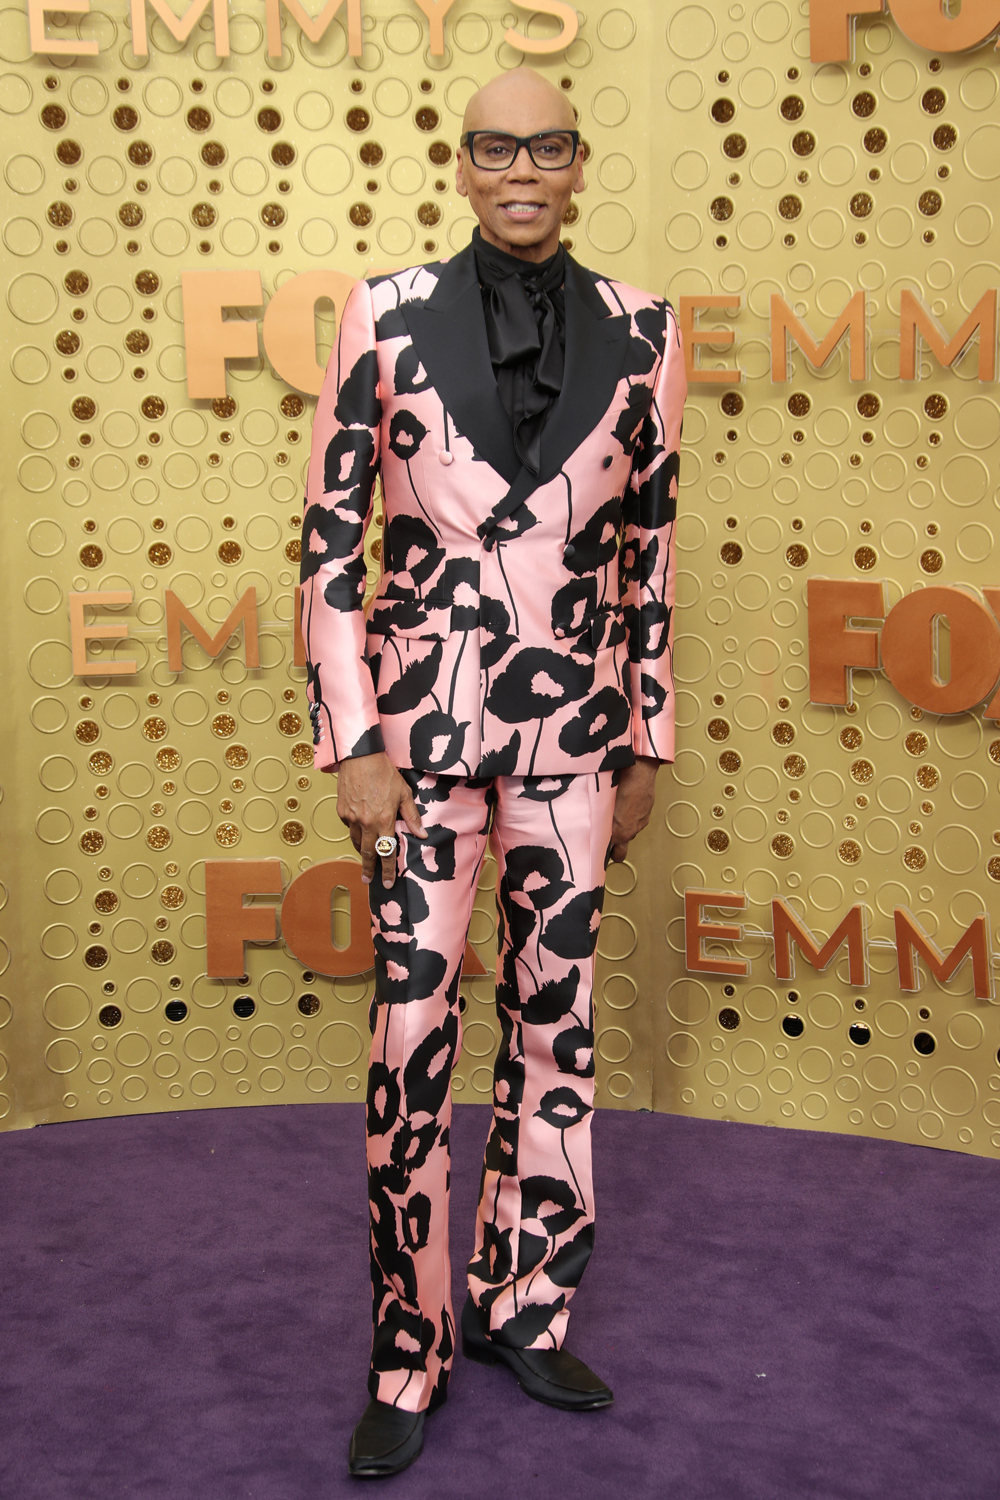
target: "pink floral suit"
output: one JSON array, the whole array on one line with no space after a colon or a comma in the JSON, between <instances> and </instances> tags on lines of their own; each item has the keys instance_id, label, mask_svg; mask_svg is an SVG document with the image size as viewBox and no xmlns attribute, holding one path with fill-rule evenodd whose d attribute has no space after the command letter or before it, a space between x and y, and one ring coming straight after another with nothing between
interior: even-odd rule
<instances>
[{"instance_id":1,"label":"pink floral suit","mask_svg":"<svg viewBox=\"0 0 1000 1500\"><path fill-rule=\"evenodd\" d=\"M571 1297L594 1243L589 1137L593 1092L592 972L617 774L637 756L674 758L674 700L671 666L680 427L686 387L678 326L668 303L567 261L565 381L543 428L539 474L521 468L490 360L474 252L470 248L450 260L359 283L345 309L315 416L302 545L303 618L317 769L384 748L414 790L429 840L410 839L399 823L401 872L392 888L370 887L377 968L368 1110L374 1333L370 1391L413 1411L444 1397L455 1345L447 1266L448 1080L461 1037L460 969L476 886L488 839L497 855L500 926L497 1001L502 1037L494 1075L494 1122L487 1149L469 1288L493 1339L520 1347L562 1345ZM366 620L363 544L380 471L385 515L381 577Z\"/></svg>"}]
</instances>

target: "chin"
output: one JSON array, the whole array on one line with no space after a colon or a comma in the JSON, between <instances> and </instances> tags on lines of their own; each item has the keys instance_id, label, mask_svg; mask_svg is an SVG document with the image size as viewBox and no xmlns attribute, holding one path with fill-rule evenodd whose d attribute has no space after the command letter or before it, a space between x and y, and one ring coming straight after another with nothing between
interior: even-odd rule
<instances>
[{"instance_id":1,"label":"chin","mask_svg":"<svg viewBox=\"0 0 1000 1500\"><path fill-rule=\"evenodd\" d=\"M494 235L526 249L541 244L552 234L552 226L539 222L523 224L506 220L501 224L493 227Z\"/></svg>"}]
</instances>

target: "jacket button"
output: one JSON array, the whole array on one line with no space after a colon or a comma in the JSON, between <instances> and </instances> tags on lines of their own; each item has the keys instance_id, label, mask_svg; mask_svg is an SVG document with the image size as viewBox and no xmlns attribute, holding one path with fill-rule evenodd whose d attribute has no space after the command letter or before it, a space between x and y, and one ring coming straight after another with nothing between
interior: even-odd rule
<instances>
[{"instance_id":1,"label":"jacket button","mask_svg":"<svg viewBox=\"0 0 1000 1500\"><path fill-rule=\"evenodd\" d=\"M573 557L575 553L575 548L573 544L569 543L564 546L563 551L563 556L565 559L569 559Z\"/></svg>"},{"instance_id":2,"label":"jacket button","mask_svg":"<svg viewBox=\"0 0 1000 1500\"><path fill-rule=\"evenodd\" d=\"M612 457L609 455L603 459L603 466L606 470L611 467L613 461Z\"/></svg>"},{"instance_id":3,"label":"jacket button","mask_svg":"<svg viewBox=\"0 0 1000 1500\"><path fill-rule=\"evenodd\" d=\"M453 455L448 449L439 451L439 460L441 464L446 466L451 464L453 461Z\"/></svg>"}]
</instances>

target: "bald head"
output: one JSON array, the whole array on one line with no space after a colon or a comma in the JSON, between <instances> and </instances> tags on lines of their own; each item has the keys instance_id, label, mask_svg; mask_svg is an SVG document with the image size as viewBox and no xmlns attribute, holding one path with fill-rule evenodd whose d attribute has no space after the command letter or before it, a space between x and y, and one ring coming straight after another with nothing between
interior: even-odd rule
<instances>
[{"instance_id":1,"label":"bald head","mask_svg":"<svg viewBox=\"0 0 1000 1500\"><path fill-rule=\"evenodd\" d=\"M575 116L566 95L538 73L526 67L520 67L499 75L491 80L473 95L466 108L463 123L463 132L482 129L494 129L519 135L533 134L541 130L575 128Z\"/></svg>"}]
</instances>

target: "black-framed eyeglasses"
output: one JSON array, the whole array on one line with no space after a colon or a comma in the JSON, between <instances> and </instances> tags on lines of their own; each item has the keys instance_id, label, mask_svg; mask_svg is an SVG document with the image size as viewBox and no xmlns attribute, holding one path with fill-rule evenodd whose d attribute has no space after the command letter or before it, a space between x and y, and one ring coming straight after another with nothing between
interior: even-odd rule
<instances>
[{"instance_id":1,"label":"black-framed eyeglasses","mask_svg":"<svg viewBox=\"0 0 1000 1500\"><path fill-rule=\"evenodd\" d=\"M529 136L520 136L489 130L473 130L461 135L460 145L467 148L473 165L480 169L492 171L503 171L512 165L522 147L527 149L530 159L537 168L550 171L564 169L574 162L579 146L579 132L572 130L556 130L539 132Z\"/></svg>"}]
</instances>

